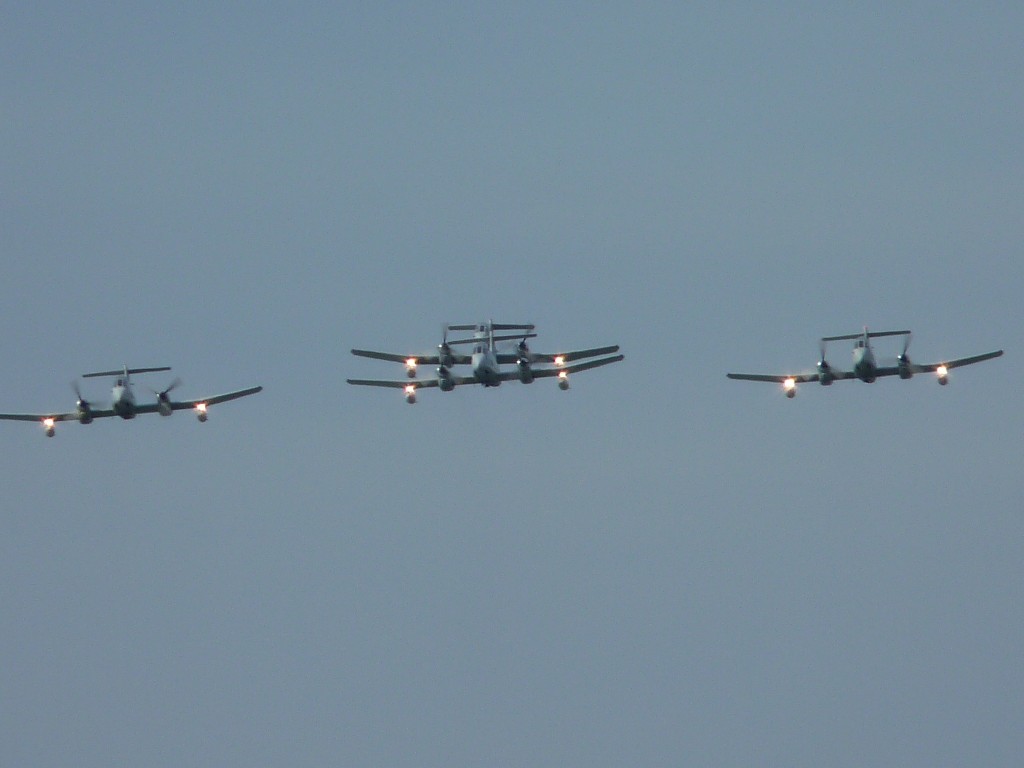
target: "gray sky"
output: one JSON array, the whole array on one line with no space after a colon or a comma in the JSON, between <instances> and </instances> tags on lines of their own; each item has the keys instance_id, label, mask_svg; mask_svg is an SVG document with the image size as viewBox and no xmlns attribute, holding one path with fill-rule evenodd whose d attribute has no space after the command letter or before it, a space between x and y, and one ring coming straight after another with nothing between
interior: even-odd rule
<instances>
[{"instance_id":1,"label":"gray sky","mask_svg":"<svg viewBox=\"0 0 1024 768\"><path fill-rule=\"evenodd\" d=\"M32 424L0 424L6 466L0 527L0 764L44 766L225 766L1016 765L1024 748L1022 646L1021 339L1024 13L1010 5L852 4L845 10L818 5L499 3L454 7L374 3L363 8L182 4L153 11L133 3L9 7L0 26L0 222L4 235L2 410L45 410L74 404L68 382L83 372L122 365L174 365L185 398L261 383L262 395L216 408L202 427L187 415L62 426L50 441ZM351 346L421 352L437 343L442 322L537 322L536 350L621 343L626 362L577 377L569 394L548 383L425 393L412 409L394 391L348 388L344 377L400 375L396 366L351 357ZM774 387L726 381L726 370L784 372L813 366L819 337L867 326L914 329L913 357L925 362L1006 347L1006 358L955 372L943 390L931 378L804 388L791 402ZM106 382L87 381L85 394L105 398ZM834 345L832 360L847 364L849 345Z\"/></svg>"}]
</instances>

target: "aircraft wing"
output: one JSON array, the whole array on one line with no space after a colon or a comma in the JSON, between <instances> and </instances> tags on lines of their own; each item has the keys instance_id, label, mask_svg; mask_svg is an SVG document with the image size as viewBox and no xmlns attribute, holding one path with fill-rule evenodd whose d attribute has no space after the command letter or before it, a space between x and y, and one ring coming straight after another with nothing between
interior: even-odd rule
<instances>
[{"instance_id":1,"label":"aircraft wing","mask_svg":"<svg viewBox=\"0 0 1024 768\"><path fill-rule=\"evenodd\" d=\"M947 362L928 364L921 364L911 363L911 372L916 373L933 373L943 366L947 370L980 362L999 357L1003 354L1003 350L996 351L974 356L952 360ZM877 369L876 376L880 377L898 375L901 370L897 367L882 367Z\"/></svg>"},{"instance_id":2,"label":"aircraft wing","mask_svg":"<svg viewBox=\"0 0 1024 768\"><path fill-rule=\"evenodd\" d=\"M624 360L624 355L619 354L615 356L603 358L595 360L591 360L576 364L559 368L541 369L532 371L534 378L556 377L563 374L568 375L614 363ZM502 372L502 380L519 380L519 375L517 371Z\"/></svg>"},{"instance_id":3,"label":"aircraft wing","mask_svg":"<svg viewBox=\"0 0 1024 768\"><path fill-rule=\"evenodd\" d=\"M996 358L1002 356L1003 350L996 351L974 356L952 360L948 362L929 364L914 364L913 369L917 372L935 372L941 367L951 369L968 365Z\"/></svg>"},{"instance_id":4,"label":"aircraft wing","mask_svg":"<svg viewBox=\"0 0 1024 768\"><path fill-rule=\"evenodd\" d=\"M781 384L788 380L792 380L797 383L802 383L815 381L819 381L819 375L816 373L781 375L755 374L727 373L727 377L731 379L764 382L778 383ZM834 373L836 379L845 378L852 378L852 373L838 371Z\"/></svg>"},{"instance_id":5,"label":"aircraft wing","mask_svg":"<svg viewBox=\"0 0 1024 768\"><path fill-rule=\"evenodd\" d=\"M193 409L200 405L209 406L251 395L262 391L262 385L245 389L217 395L211 397L180 401L174 401L169 404L173 411ZM140 414L157 412L159 409L157 403L136 405L135 412Z\"/></svg>"},{"instance_id":6,"label":"aircraft wing","mask_svg":"<svg viewBox=\"0 0 1024 768\"><path fill-rule=\"evenodd\" d=\"M351 349L353 355L406 364L410 359L415 360L417 365L440 365L439 355L405 355L367 350ZM460 354L453 352L452 356L455 364L470 364L472 360L471 355Z\"/></svg>"},{"instance_id":7,"label":"aircraft wing","mask_svg":"<svg viewBox=\"0 0 1024 768\"><path fill-rule=\"evenodd\" d=\"M439 381L436 377L425 379L381 380L347 379L347 383L354 385L384 387L405 389L410 386L419 389L439 386ZM477 379L472 376L456 376L452 375L451 379L456 386L461 385L478 383Z\"/></svg>"},{"instance_id":8,"label":"aircraft wing","mask_svg":"<svg viewBox=\"0 0 1024 768\"><path fill-rule=\"evenodd\" d=\"M881 377L899 375L899 368L895 367L886 367L878 367L875 371L875 376L881 378ZM925 369L918 366L914 365L914 370L921 369L916 372L923 372Z\"/></svg>"},{"instance_id":9,"label":"aircraft wing","mask_svg":"<svg viewBox=\"0 0 1024 768\"><path fill-rule=\"evenodd\" d=\"M531 353L531 362L554 364L559 360L563 363L585 358L615 353L620 348L617 344L603 347L559 353ZM512 364L518 361L518 353L499 353L496 358L500 364Z\"/></svg>"},{"instance_id":10,"label":"aircraft wing","mask_svg":"<svg viewBox=\"0 0 1024 768\"><path fill-rule=\"evenodd\" d=\"M426 387L438 386L438 381L435 379L426 379L422 380L408 379L400 381L392 380L375 380L353 379L347 379L347 383L355 385L385 387L405 389L407 387L412 386L418 389Z\"/></svg>"},{"instance_id":11,"label":"aircraft wing","mask_svg":"<svg viewBox=\"0 0 1024 768\"><path fill-rule=\"evenodd\" d=\"M439 380L435 378L423 379L383 380L347 379L347 383L354 385L406 389L410 386L419 389L439 386ZM534 378L542 378L574 373L620 361L624 359L623 354L612 357L592 360L561 368L544 369L532 371ZM451 380L455 386L480 383L475 376L457 376L451 375ZM519 375L516 370L500 372L500 381L519 381Z\"/></svg>"},{"instance_id":12,"label":"aircraft wing","mask_svg":"<svg viewBox=\"0 0 1024 768\"><path fill-rule=\"evenodd\" d=\"M439 364L439 359L437 355L429 356L405 355L368 350L352 349L351 352L353 355L382 360L394 362L405 363L412 358L419 364Z\"/></svg>"},{"instance_id":13,"label":"aircraft wing","mask_svg":"<svg viewBox=\"0 0 1024 768\"><path fill-rule=\"evenodd\" d=\"M49 419L55 422L78 420L80 415L76 412L70 413L25 414L0 414L0 420L8 420L42 422ZM107 410L92 410L90 415L94 418L101 418L115 416L114 410L105 409Z\"/></svg>"}]
</instances>

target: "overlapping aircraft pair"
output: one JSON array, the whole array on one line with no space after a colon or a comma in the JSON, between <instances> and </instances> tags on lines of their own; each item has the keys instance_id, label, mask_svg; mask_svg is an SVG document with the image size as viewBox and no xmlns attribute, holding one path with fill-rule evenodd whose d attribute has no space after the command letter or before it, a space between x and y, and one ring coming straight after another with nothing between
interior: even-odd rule
<instances>
[{"instance_id":1,"label":"overlapping aircraft pair","mask_svg":"<svg viewBox=\"0 0 1024 768\"><path fill-rule=\"evenodd\" d=\"M436 387L446 393L458 386L472 383L494 388L506 381L519 381L527 385L540 378L556 377L561 390L569 389L569 375L624 360L623 354L613 355L619 349L618 345L557 353L538 353L530 350L527 339L536 337L534 324L506 324L490 322L475 324L447 324L442 329L442 341L433 355L407 355L358 349L351 350L353 355L405 364L407 380L348 379L348 384L402 389L407 403L416 403L418 389ZM417 369L419 365L436 365L436 375L431 378L416 379ZM473 337L452 340L448 339L448 331L473 331ZM457 375L451 371L455 365L470 365L470 375ZM500 351L497 343L519 340L513 351ZM473 350L468 354L456 351L453 347L469 344ZM515 369L503 371L501 365L514 365ZM518 331L512 334L495 334L496 331ZM585 361L572 364L576 359Z\"/></svg>"}]
</instances>

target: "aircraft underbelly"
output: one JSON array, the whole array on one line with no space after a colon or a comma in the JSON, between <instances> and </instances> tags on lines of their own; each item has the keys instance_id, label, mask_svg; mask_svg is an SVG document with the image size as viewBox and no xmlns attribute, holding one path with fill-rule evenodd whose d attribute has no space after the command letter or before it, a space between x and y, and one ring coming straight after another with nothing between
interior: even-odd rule
<instances>
[{"instance_id":1,"label":"aircraft underbelly","mask_svg":"<svg viewBox=\"0 0 1024 768\"><path fill-rule=\"evenodd\" d=\"M856 365L854 372L860 380L866 383L873 383L876 379L876 371L873 365L862 364Z\"/></svg>"},{"instance_id":2,"label":"aircraft underbelly","mask_svg":"<svg viewBox=\"0 0 1024 768\"><path fill-rule=\"evenodd\" d=\"M136 415L133 402L120 401L113 404L113 409L116 415L126 420L133 419Z\"/></svg>"},{"instance_id":3,"label":"aircraft underbelly","mask_svg":"<svg viewBox=\"0 0 1024 768\"><path fill-rule=\"evenodd\" d=\"M501 385L501 380L495 371L489 367L482 366L475 369L474 374L480 383L486 387L495 387Z\"/></svg>"}]
</instances>

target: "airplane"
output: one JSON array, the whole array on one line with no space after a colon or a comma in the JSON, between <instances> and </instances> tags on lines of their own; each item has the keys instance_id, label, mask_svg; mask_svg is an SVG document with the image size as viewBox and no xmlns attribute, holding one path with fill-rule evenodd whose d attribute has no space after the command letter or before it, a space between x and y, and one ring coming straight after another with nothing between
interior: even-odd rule
<instances>
[{"instance_id":1,"label":"airplane","mask_svg":"<svg viewBox=\"0 0 1024 768\"><path fill-rule=\"evenodd\" d=\"M797 384L816 381L825 387L838 380L857 379L866 383L874 383L877 378L896 375L905 380L917 373L935 373L939 384L945 386L948 382L948 374L951 369L999 357L1003 354L1003 350L931 364L914 364L907 354L911 338L911 330L869 332L866 326L862 333L827 337L823 337L820 342L820 356L814 373L779 375L727 373L728 378L740 380L780 383L787 398L795 397ZM895 366L879 366L870 343L870 339L888 336L904 336L902 352L897 356ZM826 344L831 341L855 340L853 351L853 370L847 371L834 369L826 360Z\"/></svg>"},{"instance_id":2,"label":"airplane","mask_svg":"<svg viewBox=\"0 0 1024 768\"><path fill-rule=\"evenodd\" d=\"M559 388L564 391L569 388L568 375L624 360L623 354L567 365L573 361L618 352L618 345L553 354L531 352L525 339L535 337L533 324L502 324L491 322L470 325L454 324L444 326L443 338L436 355L402 355L365 350L352 349L353 355L404 363L409 381L347 379L349 384L403 389L406 401L411 404L416 403L417 389L435 387L445 392L452 391L457 385L480 384L486 387L497 387L504 381L518 380L527 385L538 378L557 377ZM435 379L415 379L417 366L421 364L437 365ZM462 330L475 332L472 338L448 341L447 330ZM496 349L496 342L521 339L514 352L501 352ZM460 364L472 365L472 373L468 376L453 375L450 368ZM453 351L452 345L473 344L472 354L464 354ZM507 335L495 335L495 331L516 330L524 333ZM516 364L516 371L501 371L502 364ZM554 365L554 368L534 369L536 363Z\"/></svg>"},{"instance_id":3,"label":"airplane","mask_svg":"<svg viewBox=\"0 0 1024 768\"><path fill-rule=\"evenodd\" d=\"M83 374L82 378L117 376L111 395L111 407L107 409L95 409L89 401L82 397L77 382L71 383L77 397L75 412L34 414L0 414L0 420L37 421L41 423L47 437L54 437L56 422L75 420L82 424L90 424L94 419L118 416L125 420L133 419L136 415L156 412L163 416L170 416L175 410L194 409L199 422L207 422L209 406L262 392L262 385L205 398L173 402L168 394L182 382L177 378L165 389L159 392L154 391L156 402L152 404L140 404L136 402L130 378L132 374L169 371L171 367L129 368L125 365L122 369Z\"/></svg>"}]
</instances>

